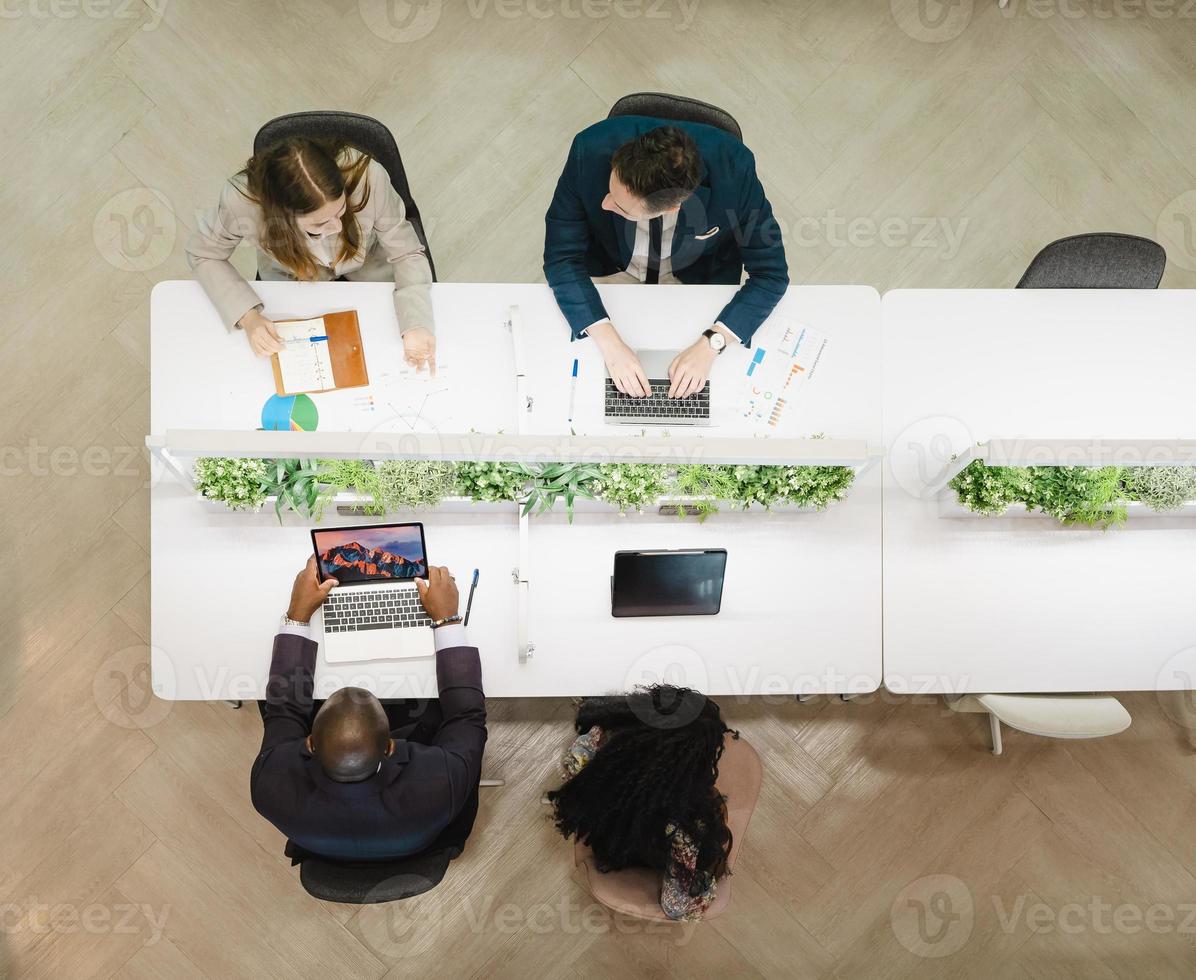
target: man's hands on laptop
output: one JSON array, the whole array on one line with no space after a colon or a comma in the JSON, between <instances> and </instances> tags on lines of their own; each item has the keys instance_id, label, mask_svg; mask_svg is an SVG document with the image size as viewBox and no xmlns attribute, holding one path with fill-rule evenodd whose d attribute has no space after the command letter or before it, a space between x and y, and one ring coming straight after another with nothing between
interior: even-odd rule
<instances>
[{"instance_id":1,"label":"man's hands on laptop","mask_svg":"<svg viewBox=\"0 0 1196 980\"><path fill-rule=\"evenodd\" d=\"M692 344L680 352L671 363L669 369L670 385L668 396L672 398L683 398L699 392L708 380L711 368L717 355L705 337L701 336Z\"/></svg>"},{"instance_id":2,"label":"man's hands on laptop","mask_svg":"<svg viewBox=\"0 0 1196 980\"><path fill-rule=\"evenodd\" d=\"M611 378L618 390L632 397L647 397L651 392L650 383L634 350L625 343L615 329L610 320L591 326L586 335L593 338L601 353Z\"/></svg>"},{"instance_id":3,"label":"man's hands on laptop","mask_svg":"<svg viewBox=\"0 0 1196 980\"><path fill-rule=\"evenodd\" d=\"M459 610L459 595L455 581L445 566L430 566L426 579L416 579L416 585L424 608L430 618L435 622L457 614Z\"/></svg>"},{"instance_id":4,"label":"man's hands on laptop","mask_svg":"<svg viewBox=\"0 0 1196 980\"><path fill-rule=\"evenodd\" d=\"M319 580L316 557L312 554L304 567L295 578L287 614L288 618L296 622L308 623L313 614L323 603L330 591L338 584L336 579L330 576L323 584Z\"/></svg>"}]
</instances>

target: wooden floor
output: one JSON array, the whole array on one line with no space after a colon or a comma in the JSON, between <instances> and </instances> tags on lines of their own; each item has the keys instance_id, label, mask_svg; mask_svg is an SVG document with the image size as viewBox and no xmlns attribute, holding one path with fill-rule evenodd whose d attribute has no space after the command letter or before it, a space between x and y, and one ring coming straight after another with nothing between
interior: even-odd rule
<instances>
[{"instance_id":1,"label":"wooden floor","mask_svg":"<svg viewBox=\"0 0 1196 980\"><path fill-rule=\"evenodd\" d=\"M476 835L441 887L416 901L358 910L310 900L282 855L282 839L248 804L248 772L261 733L256 711L148 699L148 504L146 463L148 290L157 280L187 276L180 246L266 119L286 111L333 106L374 114L396 132L444 280L539 281L543 214L571 136L630 90L680 91L722 105L739 118L783 227L795 281L929 287L1011 286L1038 247L1069 232L1116 229L1162 239L1171 256L1164 287L1196 287L1196 20L1190 4L1088 5L920 0L656 0L634 4L550 0L393 3L373 0L13 2L0 20L0 203L5 314L0 322L4 593L0 614L0 975L49 977L754 977L1190 977L1196 973L1196 783L1190 710L1149 694L1125 696L1135 725L1116 739L1068 744L1009 734L1004 758L989 755L982 718L949 714L936 699L724 701L726 712L763 754L767 776L724 917L695 927L647 928L611 918L587 899L538 799L551 782L572 709L566 701L494 701L486 769L508 785L486 792Z\"/></svg>"}]
</instances>

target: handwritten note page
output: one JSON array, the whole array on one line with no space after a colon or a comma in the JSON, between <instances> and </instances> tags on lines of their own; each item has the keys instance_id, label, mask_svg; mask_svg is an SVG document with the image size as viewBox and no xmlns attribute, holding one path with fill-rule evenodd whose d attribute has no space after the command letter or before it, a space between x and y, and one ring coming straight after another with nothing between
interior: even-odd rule
<instances>
[{"instance_id":1,"label":"handwritten note page","mask_svg":"<svg viewBox=\"0 0 1196 980\"><path fill-rule=\"evenodd\" d=\"M276 322L275 327L285 346L278 356L284 391L290 393L323 391L335 388L336 384L332 368L324 320L320 317L306 320Z\"/></svg>"}]
</instances>

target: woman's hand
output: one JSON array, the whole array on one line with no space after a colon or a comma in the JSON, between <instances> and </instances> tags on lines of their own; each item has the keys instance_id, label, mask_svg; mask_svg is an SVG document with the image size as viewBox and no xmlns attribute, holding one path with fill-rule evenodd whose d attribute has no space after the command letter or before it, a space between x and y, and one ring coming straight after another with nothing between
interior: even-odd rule
<instances>
[{"instance_id":1,"label":"woman's hand","mask_svg":"<svg viewBox=\"0 0 1196 980\"><path fill-rule=\"evenodd\" d=\"M250 310L237 322L245 333L248 341L255 354L261 357L269 356L284 349L284 344L274 328L273 322L265 317L258 310Z\"/></svg>"},{"instance_id":2,"label":"woman's hand","mask_svg":"<svg viewBox=\"0 0 1196 980\"><path fill-rule=\"evenodd\" d=\"M431 376L436 376L436 363L435 359L436 347L435 337L427 328L417 327L407 330L402 336L405 359L408 364L421 371L427 365Z\"/></svg>"}]
</instances>

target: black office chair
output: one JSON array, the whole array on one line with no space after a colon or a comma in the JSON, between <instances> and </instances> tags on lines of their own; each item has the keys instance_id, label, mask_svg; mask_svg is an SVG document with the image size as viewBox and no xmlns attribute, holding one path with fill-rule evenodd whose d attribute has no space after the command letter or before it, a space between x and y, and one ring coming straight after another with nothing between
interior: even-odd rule
<instances>
[{"instance_id":1,"label":"black office chair","mask_svg":"<svg viewBox=\"0 0 1196 980\"><path fill-rule=\"evenodd\" d=\"M285 854L300 865L300 881L306 892L319 899L337 903L358 905L384 903L410 898L431 890L442 881L451 860L461 853L460 848L444 848L391 861L372 863L340 863L309 854L288 841Z\"/></svg>"},{"instance_id":2,"label":"black office chair","mask_svg":"<svg viewBox=\"0 0 1196 980\"><path fill-rule=\"evenodd\" d=\"M1166 253L1162 246L1146 238L1118 233L1089 233L1063 238L1048 245L1037 254L1015 288L1127 288L1154 289L1159 286L1166 263Z\"/></svg>"},{"instance_id":3,"label":"black office chair","mask_svg":"<svg viewBox=\"0 0 1196 980\"><path fill-rule=\"evenodd\" d=\"M738 122L726 111L713 105L692 98L661 93L646 92L630 94L619 99L608 113L608 119L619 116L634 115L710 125L725 131L742 141L742 134Z\"/></svg>"},{"instance_id":4,"label":"black office chair","mask_svg":"<svg viewBox=\"0 0 1196 980\"><path fill-rule=\"evenodd\" d=\"M411 222L425 251L434 282L437 276L419 210L412 196L398 148L393 136L387 127L376 119L361 114L334 110L317 110L293 113L272 119L260 128L254 140L254 154L275 142L296 136L318 139L343 139L381 164L389 175L392 185L404 202L407 220Z\"/></svg>"}]
</instances>

